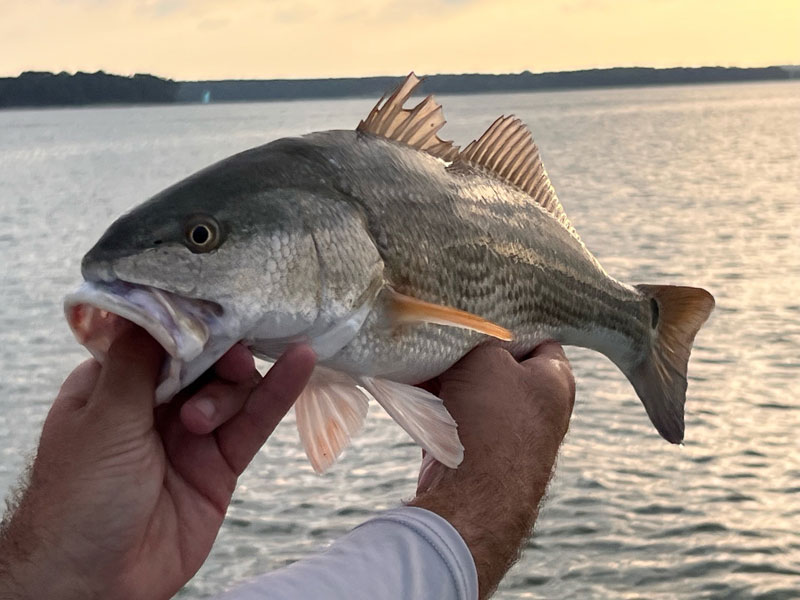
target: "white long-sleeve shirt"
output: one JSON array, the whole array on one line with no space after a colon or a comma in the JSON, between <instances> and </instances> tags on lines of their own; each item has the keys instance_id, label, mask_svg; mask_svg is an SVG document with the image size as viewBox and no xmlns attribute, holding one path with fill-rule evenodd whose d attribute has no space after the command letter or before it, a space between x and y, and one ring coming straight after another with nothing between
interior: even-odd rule
<instances>
[{"instance_id":1,"label":"white long-sleeve shirt","mask_svg":"<svg viewBox=\"0 0 800 600\"><path fill-rule=\"evenodd\" d=\"M224 594L219 600L346 600L475 600L478 596L477 574L473 559L465 542L450 523L435 513L417 507L404 507L385 512L367 521L336 541L325 551L259 577Z\"/></svg>"}]
</instances>

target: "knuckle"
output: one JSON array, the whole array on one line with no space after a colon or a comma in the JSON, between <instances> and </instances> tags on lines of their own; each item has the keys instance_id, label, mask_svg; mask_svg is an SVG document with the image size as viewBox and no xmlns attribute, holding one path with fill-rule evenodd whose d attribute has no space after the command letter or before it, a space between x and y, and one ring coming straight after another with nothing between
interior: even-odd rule
<instances>
[{"instance_id":1,"label":"knuckle","mask_svg":"<svg viewBox=\"0 0 800 600\"><path fill-rule=\"evenodd\" d=\"M557 378L561 386L563 391L567 396L574 397L575 393L575 381L573 373L568 362L557 361L555 365L555 369L557 373Z\"/></svg>"},{"instance_id":2,"label":"knuckle","mask_svg":"<svg viewBox=\"0 0 800 600\"><path fill-rule=\"evenodd\" d=\"M555 358L550 358L539 363L539 368L528 371L527 379L532 394L546 400L542 404L543 408L553 423L557 425L559 429L566 431L574 403L575 393L575 381L569 363Z\"/></svg>"},{"instance_id":3,"label":"knuckle","mask_svg":"<svg viewBox=\"0 0 800 600\"><path fill-rule=\"evenodd\" d=\"M547 350L548 352L554 360L558 360L564 362L568 362L568 358L562 345L555 341L547 342Z\"/></svg>"},{"instance_id":4,"label":"knuckle","mask_svg":"<svg viewBox=\"0 0 800 600\"><path fill-rule=\"evenodd\" d=\"M560 404L569 415L574 404L576 389L574 377L568 364L559 363L555 370L554 384L555 392Z\"/></svg>"}]
</instances>

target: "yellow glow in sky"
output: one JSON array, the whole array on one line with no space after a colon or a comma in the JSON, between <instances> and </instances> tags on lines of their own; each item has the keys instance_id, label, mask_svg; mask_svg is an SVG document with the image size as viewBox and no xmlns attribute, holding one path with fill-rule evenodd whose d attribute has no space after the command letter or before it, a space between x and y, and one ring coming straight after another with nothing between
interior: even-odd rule
<instances>
[{"instance_id":1,"label":"yellow glow in sky","mask_svg":"<svg viewBox=\"0 0 800 600\"><path fill-rule=\"evenodd\" d=\"M24 70L102 70L124 74L146 72L179 79L338 77L405 73L518 72L526 69L535 72L618 66L760 66L800 63L800 0L241 0L0 0L0 75L15 75Z\"/></svg>"}]
</instances>

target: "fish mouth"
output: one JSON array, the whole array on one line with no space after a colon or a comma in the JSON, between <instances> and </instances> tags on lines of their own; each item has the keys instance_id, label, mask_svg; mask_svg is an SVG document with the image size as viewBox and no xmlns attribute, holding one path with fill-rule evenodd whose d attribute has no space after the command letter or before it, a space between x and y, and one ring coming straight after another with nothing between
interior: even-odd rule
<instances>
[{"instance_id":1,"label":"fish mouth","mask_svg":"<svg viewBox=\"0 0 800 600\"><path fill-rule=\"evenodd\" d=\"M166 403L181 389L196 379L237 341L224 333L229 330L225 313L222 307L214 302L183 297L154 287L115 280L85 282L64 300L65 316L75 337L101 364L105 362L110 346L125 327L125 321L129 321L143 328L163 347L167 354L155 393L155 404Z\"/></svg>"}]
</instances>

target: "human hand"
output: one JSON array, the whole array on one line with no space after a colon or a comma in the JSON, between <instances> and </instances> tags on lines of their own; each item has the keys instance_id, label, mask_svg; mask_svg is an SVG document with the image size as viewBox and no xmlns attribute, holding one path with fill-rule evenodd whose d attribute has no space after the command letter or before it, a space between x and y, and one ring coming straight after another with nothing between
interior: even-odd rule
<instances>
[{"instance_id":1,"label":"human hand","mask_svg":"<svg viewBox=\"0 0 800 600\"><path fill-rule=\"evenodd\" d=\"M552 472L559 446L567 431L574 401L575 387L569 364L560 346L555 343L545 343L536 348L527 360L518 363L507 351L495 346L483 346L474 350L444 374L425 386L439 395L458 425L458 433L464 449L464 459L457 469L449 469L428 455L423 458L416 498L409 504L432 510L447 519L461 534L473 555L478 573L480 597L487 598L519 555L519 549L530 533Z\"/></svg>"},{"instance_id":2,"label":"human hand","mask_svg":"<svg viewBox=\"0 0 800 600\"><path fill-rule=\"evenodd\" d=\"M238 344L221 358L206 379L189 393L154 411L153 396L163 354L156 342L140 329L131 327L113 344L103 367L93 360L85 361L67 377L46 419L28 487L0 537L0 596L19 598L95 598L154 599L171 597L192 577L207 557L227 510L237 479L305 386L314 365L313 351L305 346L290 348L262 380L247 349Z\"/></svg>"}]
</instances>

